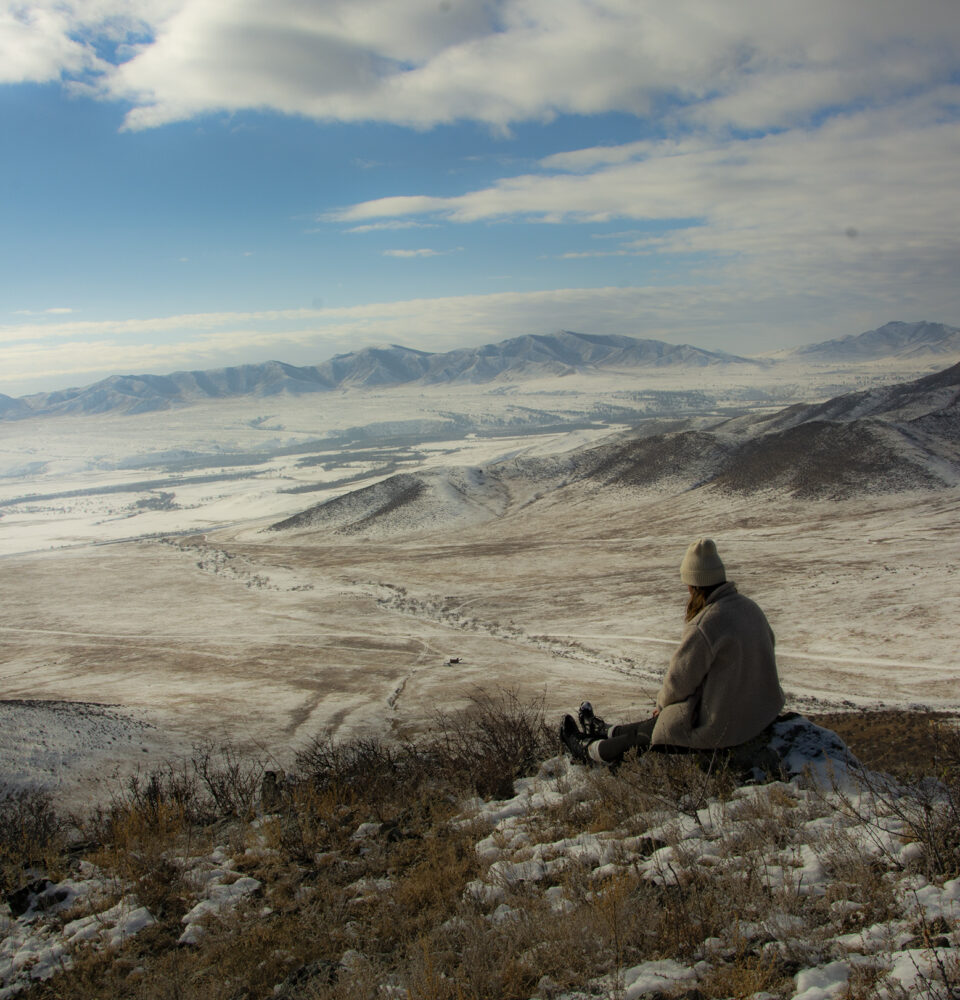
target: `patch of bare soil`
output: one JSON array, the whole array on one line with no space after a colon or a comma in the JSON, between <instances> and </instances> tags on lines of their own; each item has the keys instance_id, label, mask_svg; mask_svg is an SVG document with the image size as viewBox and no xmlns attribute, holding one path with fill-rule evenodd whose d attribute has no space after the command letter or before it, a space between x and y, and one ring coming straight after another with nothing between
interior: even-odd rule
<instances>
[{"instance_id":1,"label":"patch of bare soil","mask_svg":"<svg viewBox=\"0 0 960 1000\"><path fill-rule=\"evenodd\" d=\"M901 775L942 775L944 768L956 767L958 745L957 714L951 713L898 710L874 711L809 715L810 721L836 732L866 767Z\"/></svg>"}]
</instances>

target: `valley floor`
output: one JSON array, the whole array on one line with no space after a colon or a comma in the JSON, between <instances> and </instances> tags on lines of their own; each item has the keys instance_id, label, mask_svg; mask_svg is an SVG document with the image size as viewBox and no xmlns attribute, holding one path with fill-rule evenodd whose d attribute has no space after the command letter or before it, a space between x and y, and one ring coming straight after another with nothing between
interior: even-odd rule
<instances>
[{"instance_id":1,"label":"valley floor","mask_svg":"<svg viewBox=\"0 0 960 1000\"><path fill-rule=\"evenodd\" d=\"M298 746L325 727L340 735L412 733L427 727L437 711L461 705L477 687L515 689L523 698L545 696L548 713L560 713L589 697L604 717L645 717L681 629L684 595L677 568L688 541L705 534L717 539L731 578L764 608L773 625L788 707L804 712L887 706L958 709L956 624L960 619L958 491L802 503L779 495L740 497L703 488L678 495L572 485L539 498L514 496L504 517L484 524L399 538L265 532L266 523L247 524L202 535L86 547L5 558L0 583L0 730L6 780L19 785L40 781L60 789L64 798L88 800L135 764L150 764L204 737L267 750L282 764ZM75 710L32 701L88 704Z\"/></svg>"}]
</instances>

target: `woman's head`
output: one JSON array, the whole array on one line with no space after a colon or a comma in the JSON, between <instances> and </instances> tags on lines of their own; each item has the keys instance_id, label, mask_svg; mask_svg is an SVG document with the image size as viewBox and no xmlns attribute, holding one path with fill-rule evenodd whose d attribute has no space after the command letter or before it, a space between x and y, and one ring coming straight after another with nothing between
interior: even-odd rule
<instances>
[{"instance_id":1,"label":"woman's head","mask_svg":"<svg viewBox=\"0 0 960 1000\"><path fill-rule=\"evenodd\" d=\"M689 597L685 611L685 620L690 621L703 609L711 592L726 581L725 567L718 554L716 546L712 539L700 538L689 546L681 564L681 580L688 585Z\"/></svg>"},{"instance_id":2,"label":"woman's head","mask_svg":"<svg viewBox=\"0 0 960 1000\"><path fill-rule=\"evenodd\" d=\"M697 587L710 587L726 582L725 567L718 554L715 542L708 538L700 538L689 546L682 561L680 571L681 580L690 586Z\"/></svg>"}]
</instances>

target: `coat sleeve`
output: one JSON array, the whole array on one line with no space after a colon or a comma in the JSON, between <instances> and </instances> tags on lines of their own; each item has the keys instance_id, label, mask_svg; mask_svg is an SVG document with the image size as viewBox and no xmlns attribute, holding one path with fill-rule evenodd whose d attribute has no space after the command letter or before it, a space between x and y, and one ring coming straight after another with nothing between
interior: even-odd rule
<instances>
[{"instance_id":1,"label":"coat sleeve","mask_svg":"<svg viewBox=\"0 0 960 1000\"><path fill-rule=\"evenodd\" d=\"M695 626L688 630L672 657L657 698L656 704L659 709L685 701L699 689L712 663L712 655L709 644L700 629Z\"/></svg>"}]
</instances>

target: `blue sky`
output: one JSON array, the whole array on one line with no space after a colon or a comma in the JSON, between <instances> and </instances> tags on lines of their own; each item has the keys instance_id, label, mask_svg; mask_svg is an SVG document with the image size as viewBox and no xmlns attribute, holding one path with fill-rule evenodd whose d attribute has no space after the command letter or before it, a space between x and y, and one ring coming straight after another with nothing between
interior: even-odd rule
<instances>
[{"instance_id":1,"label":"blue sky","mask_svg":"<svg viewBox=\"0 0 960 1000\"><path fill-rule=\"evenodd\" d=\"M432 351L562 328L594 333L624 333L752 354L869 329L890 319L960 321L960 25L955 0L805 0L429 0L49 0L0 2L0 391L11 395L90 382L112 372L159 372L267 360L314 363L342 351L391 342Z\"/></svg>"}]
</instances>

